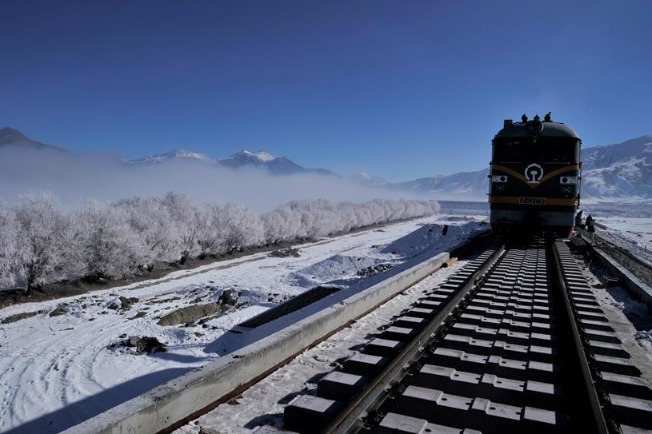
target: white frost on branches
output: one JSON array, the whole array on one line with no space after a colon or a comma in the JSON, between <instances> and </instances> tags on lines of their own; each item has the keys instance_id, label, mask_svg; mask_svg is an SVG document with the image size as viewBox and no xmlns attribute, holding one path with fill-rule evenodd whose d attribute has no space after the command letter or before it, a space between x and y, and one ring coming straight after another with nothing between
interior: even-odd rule
<instances>
[{"instance_id":1,"label":"white frost on branches","mask_svg":"<svg viewBox=\"0 0 652 434\"><path fill-rule=\"evenodd\" d=\"M318 238L373 225L435 214L439 209L436 201L390 200L378 199L362 203L344 202L335 203L327 200L296 200L259 215L243 204L231 202L226 204L211 203L198 205L181 193L171 192L162 197L124 199L110 204L91 202L76 208L64 208L49 194L27 196L17 205L0 204L0 289L18 285L28 289L38 288L47 283L84 278L92 280L125 278L199 257L225 255L248 248Z\"/></svg>"},{"instance_id":2,"label":"white frost on branches","mask_svg":"<svg viewBox=\"0 0 652 434\"><path fill-rule=\"evenodd\" d=\"M18 264L17 257L17 249L18 229L14 210L0 204L0 287L8 287L13 286L16 282L17 268Z\"/></svg>"}]
</instances>

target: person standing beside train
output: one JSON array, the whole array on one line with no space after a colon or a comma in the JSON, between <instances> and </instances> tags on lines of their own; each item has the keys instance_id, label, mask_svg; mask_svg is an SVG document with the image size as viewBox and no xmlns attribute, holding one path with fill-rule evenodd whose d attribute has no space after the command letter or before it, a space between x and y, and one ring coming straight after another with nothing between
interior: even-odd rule
<instances>
[{"instance_id":1,"label":"person standing beside train","mask_svg":"<svg viewBox=\"0 0 652 434\"><path fill-rule=\"evenodd\" d=\"M589 238L593 244L594 241L595 235L595 225L594 220L590 214L589 214L586 219L586 229L589 234Z\"/></svg>"}]
</instances>

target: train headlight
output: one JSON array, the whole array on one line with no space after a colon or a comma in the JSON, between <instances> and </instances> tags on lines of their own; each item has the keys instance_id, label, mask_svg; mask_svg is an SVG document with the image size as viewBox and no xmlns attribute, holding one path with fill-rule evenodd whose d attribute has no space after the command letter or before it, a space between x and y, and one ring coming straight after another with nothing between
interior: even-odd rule
<instances>
[{"instance_id":1,"label":"train headlight","mask_svg":"<svg viewBox=\"0 0 652 434\"><path fill-rule=\"evenodd\" d=\"M578 182L578 177L576 176L561 176L560 179L560 183L563 185L576 185Z\"/></svg>"},{"instance_id":2,"label":"train headlight","mask_svg":"<svg viewBox=\"0 0 652 434\"><path fill-rule=\"evenodd\" d=\"M505 175L492 175L492 183L506 183L507 181L507 176Z\"/></svg>"}]
</instances>

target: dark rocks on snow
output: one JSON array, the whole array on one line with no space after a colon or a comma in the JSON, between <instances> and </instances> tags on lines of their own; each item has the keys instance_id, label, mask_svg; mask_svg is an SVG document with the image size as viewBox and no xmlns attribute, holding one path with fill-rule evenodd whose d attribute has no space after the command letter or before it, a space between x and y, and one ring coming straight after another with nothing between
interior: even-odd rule
<instances>
[{"instance_id":1,"label":"dark rocks on snow","mask_svg":"<svg viewBox=\"0 0 652 434\"><path fill-rule=\"evenodd\" d=\"M130 336L124 343L125 346L135 348L136 354L150 354L156 352L166 352L166 346L157 339L153 337L145 336Z\"/></svg>"},{"instance_id":2,"label":"dark rocks on snow","mask_svg":"<svg viewBox=\"0 0 652 434\"><path fill-rule=\"evenodd\" d=\"M115 310L129 310L133 304L139 301L139 298L133 297L127 298L121 295L119 298L107 306L107 308Z\"/></svg>"},{"instance_id":3,"label":"dark rocks on snow","mask_svg":"<svg viewBox=\"0 0 652 434\"><path fill-rule=\"evenodd\" d=\"M64 303L60 304L52 311L49 314L50 317L59 316L65 314L67 309L68 304L67 303Z\"/></svg>"},{"instance_id":4,"label":"dark rocks on snow","mask_svg":"<svg viewBox=\"0 0 652 434\"><path fill-rule=\"evenodd\" d=\"M384 264L380 263L382 264L378 264L364 268L365 269L358 270L356 274L359 276L370 276L375 274L386 270L392 268L392 264Z\"/></svg>"},{"instance_id":5,"label":"dark rocks on snow","mask_svg":"<svg viewBox=\"0 0 652 434\"><path fill-rule=\"evenodd\" d=\"M225 305L234 305L237 303L238 295L236 290L232 289L227 289L222 292L218 299L219 302Z\"/></svg>"},{"instance_id":6,"label":"dark rocks on snow","mask_svg":"<svg viewBox=\"0 0 652 434\"><path fill-rule=\"evenodd\" d=\"M299 257L300 255L299 250L294 248L284 248L286 249L281 249L270 252L270 256L275 257L291 257L289 256Z\"/></svg>"}]
</instances>

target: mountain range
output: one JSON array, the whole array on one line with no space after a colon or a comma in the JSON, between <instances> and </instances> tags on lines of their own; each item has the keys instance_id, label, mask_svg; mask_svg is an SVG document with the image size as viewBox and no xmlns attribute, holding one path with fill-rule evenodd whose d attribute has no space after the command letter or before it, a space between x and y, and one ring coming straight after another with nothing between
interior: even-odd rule
<instances>
[{"instance_id":1,"label":"mountain range","mask_svg":"<svg viewBox=\"0 0 652 434\"><path fill-rule=\"evenodd\" d=\"M581 155L582 165L582 196L585 201L604 202L652 203L652 136L646 135L617 144L603 146L583 147ZM341 178L342 176L326 169L318 168L304 168L286 157L273 155L263 150L255 152L244 150L222 159L215 159L202 154L183 150L175 150L170 152L129 160L120 160L121 164L132 167L144 167L175 163L181 163L209 167L224 167L234 169L251 168L264 170L273 175L282 176L307 173ZM477 171L427 177L399 183L389 183L368 173L355 174L351 179L360 184L423 195L438 199L455 200L485 201L488 188L488 167ZM16 129L3 127L0 131L0 149L16 149L52 152L59 154L69 154L61 148L45 144L32 140Z\"/></svg>"},{"instance_id":2,"label":"mountain range","mask_svg":"<svg viewBox=\"0 0 652 434\"><path fill-rule=\"evenodd\" d=\"M617 144L603 146L585 147L581 150L582 174L581 194L584 201L595 202L646 203L652 202L652 136L646 135ZM436 195L451 194L459 197L485 195L488 191L488 177L489 171L488 167L481 170L456 174L423 178L394 185L395 188Z\"/></svg>"},{"instance_id":3,"label":"mountain range","mask_svg":"<svg viewBox=\"0 0 652 434\"><path fill-rule=\"evenodd\" d=\"M300 173L315 173L335 175L332 171L321 169L307 169L282 156L275 156L265 151L251 152L247 150L243 150L223 159L214 159L202 154L184 150L175 150L168 152L130 160L122 159L123 163L134 166L144 166L172 162L189 162L210 164L233 168L252 167L263 169L277 175L286 175ZM41 143L31 139L18 130L8 127L0 129L0 149L32 150L61 152L65 153L66 151L58 147Z\"/></svg>"},{"instance_id":4,"label":"mountain range","mask_svg":"<svg viewBox=\"0 0 652 434\"><path fill-rule=\"evenodd\" d=\"M133 160L124 160L126 163L136 165L145 165L158 164L175 161L195 162L232 168L252 167L266 170L275 175L287 175L308 172L328 172L317 169L307 169L284 157L275 156L265 151L252 152L247 150L243 150L223 159L214 159L205 155L184 150L175 150L162 154L153 155Z\"/></svg>"}]
</instances>

